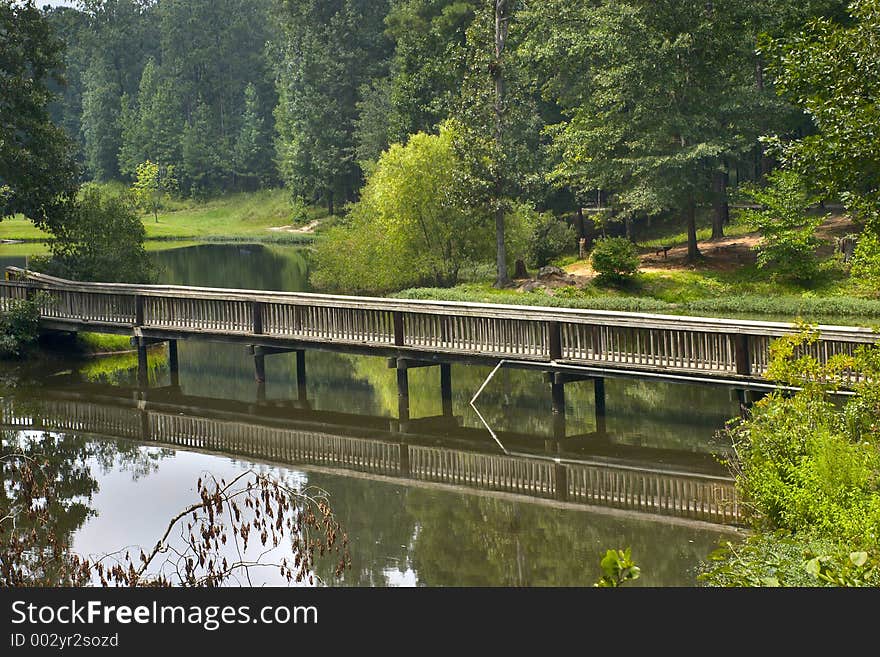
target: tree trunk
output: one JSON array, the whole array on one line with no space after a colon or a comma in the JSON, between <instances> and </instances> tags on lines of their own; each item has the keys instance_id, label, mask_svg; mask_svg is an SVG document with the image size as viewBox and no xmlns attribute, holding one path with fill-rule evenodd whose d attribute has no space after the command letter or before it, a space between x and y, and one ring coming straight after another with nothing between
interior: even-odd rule
<instances>
[{"instance_id":1,"label":"tree trunk","mask_svg":"<svg viewBox=\"0 0 880 657\"><path fill-rule=\"evenodd\" d=\"M334 198L332 190L328 192L327 200L328 208L328 212L330 216L334 216Z\"/></svg>"},{"instance_id":2,"label":"tree trunk","mask_svg":"<svg viewBox=\"0 0 880 657\"><path fill-rule=\"evenodd\" d=\"M701 255L698 247L696 225L696 205L694 199L690 198L685 209L686 213L688 240L688 248L687 263L692 264L696 262Z\"/></svg>"},{"instance_id":3,"label":"tree trunk","mask_svg":"<svg viewBox=\"0 0 880 657\"><path fill-rule=\"evenodd\" d=\"M495 285L496 288L508 287L511 282L507 269L506 259L505 236L505 215L503 207L497 207L495 214L496 238L496 265L497 275Z\"/></svg>"},{"instance_id":4,"label":"tree trunk","mask_svg":"<svg viewBox=\"0 0 880 657\"><path fill-rule=\"evenodd\" d=\"M626 212L624 220L625 232L626 239L632 242L635 242L633 230L633 221L631 212Z\"/></svg>"},{"instance_id":5,"label":"tree trunk","mask_svg":"<svg viewBox=\"0 0 880 657\"><path fill-rule=\"evenodd\" d=\"M504 93L505 95L502 59L508 32L509 22L508 12L510 0L495 0L495 59L491 68L494 77L495 87L495 100L494 104L496 148L500 151L502 147L504 134L503 115ZM505 231L505 215L502 199L504 188L503 181L504 171L499 167L496 175L495 188L496 262L497 275L495 285L497 288L508 287L511 281L508 274L506 262Z\"/></svg>"},{"instance_id":6,"label":"tree trunk","mask_svg":"<svg viewBox=\"0 0 880 657\"><path fill-rule=\"evenodd\" d=\"M586 231L583 210L579 202L576 217L576 224L577 234L579 239L586 238Z\"/></svg>"},{"instance_id":7,"label":"tree trunk","mask_svg":"<svg viewBox=\"0 0 880 657\"><path fill-rule=\"evenodd\" d=\"M726 192L728 183L728 175L726 171L716 171L713 176L713 195L712 240L722 239L724 236L724 226L729 222L729 205Z\"/></svg>"}]
</instances>

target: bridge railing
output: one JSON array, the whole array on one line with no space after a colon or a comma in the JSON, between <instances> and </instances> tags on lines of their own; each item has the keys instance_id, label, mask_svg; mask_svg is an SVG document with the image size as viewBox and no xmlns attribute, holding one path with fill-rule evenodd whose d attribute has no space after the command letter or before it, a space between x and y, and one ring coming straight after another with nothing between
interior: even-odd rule
<instances>
[{"instance_id":1,"label":"bridge railing","mask_svg":"<svg viewBox=\"0 0 880 657\"><path fill-rule=\"evenodd\" d=\"M769 361L769 343L775 338L797 332L797 326L787 323L495 304L397 299L197 287L74 282L7 266L5 281L0 281L0 306L40 290L45 292L42 311L44 319L76 326L125 328L186 333L206 336L261 336L280 340L400 348L405 350L638 369L750 377L762 376ZM858 346L876 342L878 335L867 327L819 326L820 340L804 349L823 362L838 354L852 354Z\"/></svg>"}]
</instances>

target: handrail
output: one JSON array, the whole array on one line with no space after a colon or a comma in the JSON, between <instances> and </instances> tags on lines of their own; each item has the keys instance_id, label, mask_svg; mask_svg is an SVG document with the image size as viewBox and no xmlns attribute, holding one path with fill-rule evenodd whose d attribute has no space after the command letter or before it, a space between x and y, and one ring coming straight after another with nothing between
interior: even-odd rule
<instances>
[{"instance_id":1,"label":"handrail","mask_svg":"<svg viewBox=\"0 0 880 657\"><path fill-rule=\"evenodd\" d=\"M432 300L398 299L308 293L170 285L139 285L120 283L76 282L8 265L6 279L21 279L47 287L76 292L190 299L206 299L303 305L439 315L449 315L454 310L456 315L495 318L642 328L670 328L711 333L741 334L778 337L797 331L797 324L791 323L599 310ZM816 328L824 338L849 342L872 343L880 338L876 330L864 327L819 324Z\"/></svg>"}]
</instances>

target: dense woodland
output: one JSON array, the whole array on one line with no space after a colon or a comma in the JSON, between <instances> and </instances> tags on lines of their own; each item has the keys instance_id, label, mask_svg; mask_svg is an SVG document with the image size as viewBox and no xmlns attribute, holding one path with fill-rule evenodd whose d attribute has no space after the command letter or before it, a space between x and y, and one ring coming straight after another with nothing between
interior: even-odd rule
<instances>
[{"instance_id":1,"label":"dense woodland","mask_svg":"<svg viewBox=\"0 0 880 657\"><path fill-rule=\"evenodd\" d=\"M616 231L632 237L641 225L657 217L675 218L688 233L689 260L699 258L695 217L711 215L714 238L724 234L732 191L749 181L761 181L789 154L779 145L806 139L821 127L810 100L829 85L785 54L831 34L829 25L849 26L856 17L845 0L756 0L742 2L502 0L80 0L75 7L45 8L50 24L63 41L64 83L51 107L51 118L71 137L84 180L132 180L145 160L173 173L178 193L200 197L226 191L284 185L300 203L325 206L330 214L345 215L369 188L371 172L410 166L414 157L439 176L429 187L394 179L379 188L416 200L405 207L366 207L350 221L358 231L335 235L334 250L400 228L399 242L418 242L439 254L443 267L411 257L394 257L416 274L409 277L390 272L369 284L375 290L428 282L440 285L455 283L462 262L495 258L499 284L504 285L526 234L541 227L533 212L550 212L585 237L602 221L614 221ZM822 200L836 201L850 190L817 177L804 182ZM327 285L347 285L330 255L317 259ZM444 132L446 144L421 143L380 160L394 146L407 147L418 132L436 136ZM364 260L404 255L362 250ZM877 3L859 2L868 17ZM584 208L607 208L584 219ZM430 160L446 157L444 167ZM430 203L418 196L431 191Z\"/></svg>"}]
</instances>

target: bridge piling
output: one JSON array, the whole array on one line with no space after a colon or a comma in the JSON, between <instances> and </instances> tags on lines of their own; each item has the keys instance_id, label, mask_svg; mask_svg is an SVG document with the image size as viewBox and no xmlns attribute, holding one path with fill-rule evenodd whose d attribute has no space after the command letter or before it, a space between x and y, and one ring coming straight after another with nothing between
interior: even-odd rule
<instances>
[{"instance_id":1,"label":"bridge piling","mask_svg":"<svg viewBox=\"0 0 880 657\"><path fill-rule=\"evenodd\" d=\"M606 416L606 402L605 381L602 377L598 377L593 380L594 385L595 415L597 433L603 435L607 433Z\"/></svg>"},{"instance_id":2,"label":"bridge piling","mask_svg":"<svg viewBox=\"0 0 880 657\"><path fill-rule=\"evenodd\" d=\"M178 347L176 340L168 340L168 356L170 375L170 382L172 386L179 387L179 370Z\"/></svg>"},{"instance_id":3,"label":"bridge piling","mask_svg":"<svg viewBox=\"0 0 880 657\"><path fill-rule=\"evenodd\" d=\"M298 401L302 404L307 404L307 380L306 375L305 350L298 350L296 353L296 364L297 386Z\"/></svg>"},{"instance_id":4,"label":"bridge piling","mask_svg":"<svg viewBox=\"0 0 880 657\"><path fill-rule=\"evenodd\" d=\"M443 362L440 366L440 385L441 391L442 413L443 417L452 417L453 413L452 396L452 388L451 365Z\"/></svg>"},{"instance_id":5,"label":"bridge piling","mask_svg":"<svg viewBox=\"0 0 880 657\"><path fill-rule=\"evenodd\" d=\"M266 384L265 361L265 354L260 351L256 351L254 354L255 379L258 384Z\"/></svg>"},{"instance_id":6,"label":"bridge piling","mask_svg":"<svg viewBox=\"0 0 880 657\"><path fill-rule=\"evenodd\" d=\"M147 344L143 339L139 338L137 340L137 358L138 362L137 371L138 388L148 388L148 371Z\"/></svg>"},{"instance_id":7,"label":"bridge piling","mask_svg":"<svg viewBox=\"0 0 880 657\"><path fill-rule=\"evenodd\" d=\"M564 440L566 436L566 421L565 392L564 383L556 382L554 377L554 381L551 385L552 413L553 419L553 431L554 439L558 441Z\"/></svg>"},{"instance_id":8,"label":"bridge piling","mask_svg":"<svg viewBox=\"0 0 880 657\"><path fill-rule=\"evenodd\" d=\"M398 393L398 418L401 427L400 431L405 431L406 424L410 419L409 387L408 374L408 370L405 366L398 366L396 370L396 377Z\"/></svg>"}]
</instances>

